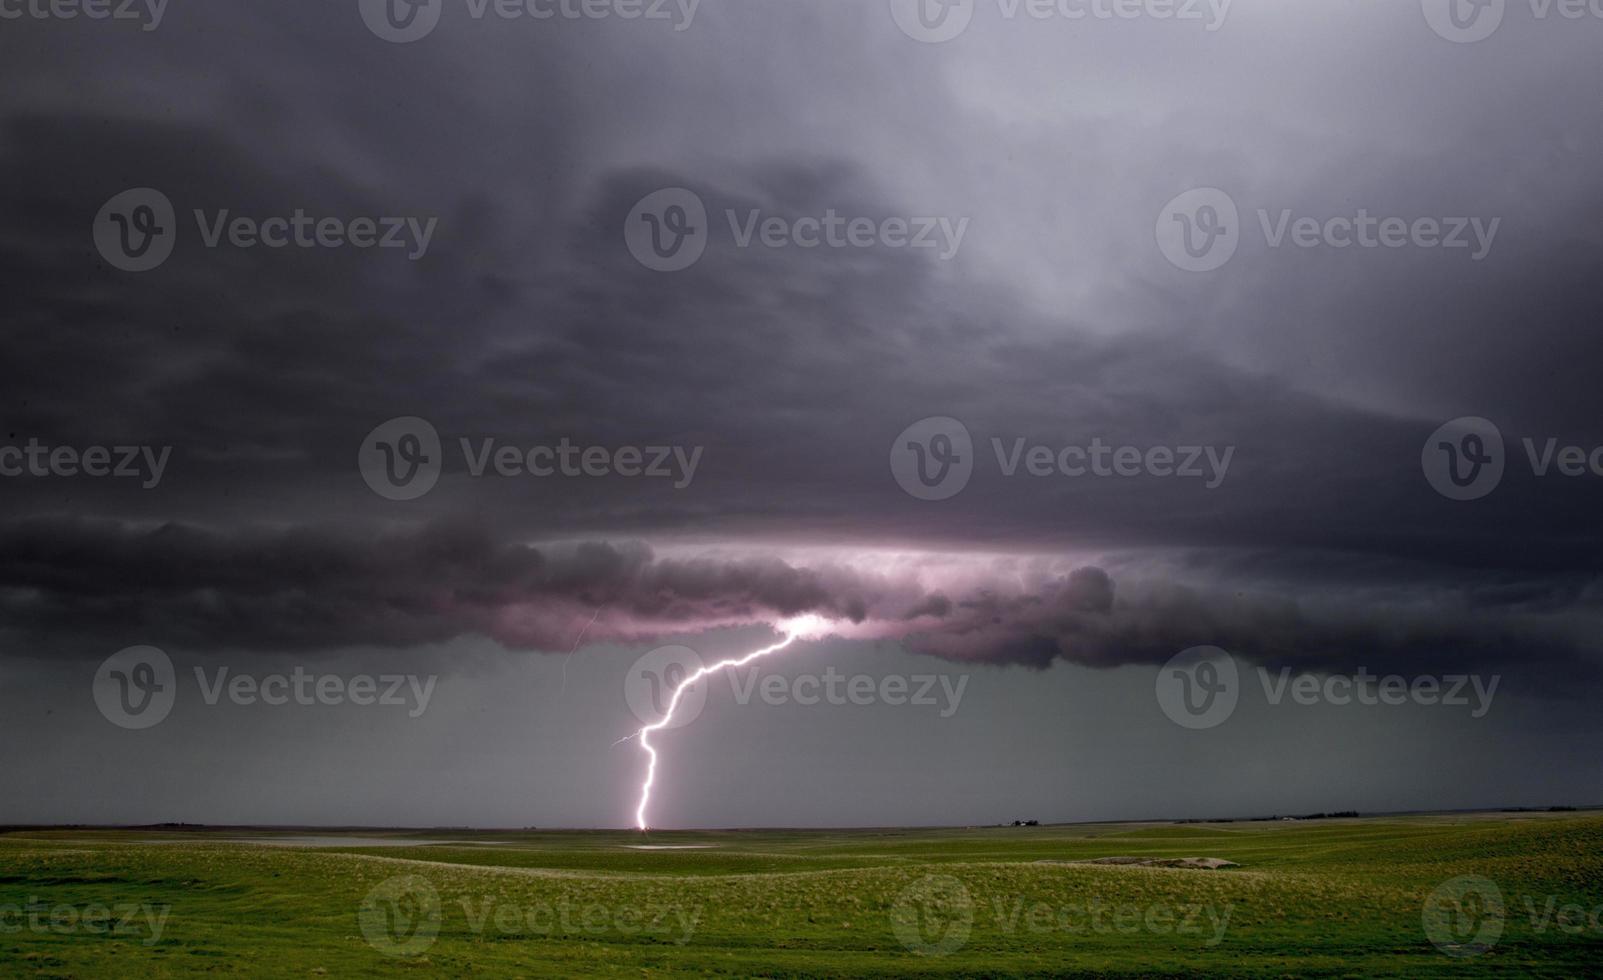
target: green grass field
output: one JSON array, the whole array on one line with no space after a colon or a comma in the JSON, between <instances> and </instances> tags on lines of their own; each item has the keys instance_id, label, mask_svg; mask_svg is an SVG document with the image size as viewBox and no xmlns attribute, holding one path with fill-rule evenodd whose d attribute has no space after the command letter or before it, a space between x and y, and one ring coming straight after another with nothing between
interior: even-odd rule
<instances>
[{"instance_id":1,"label":"green grass field","mask_svg":"<svg viewBox=\"0 0 1603 980\"><path fill-rule=\"evenodd\" d=\"M239 841L273 835L252 832L14 831L0 836L0 976L550 976L554 975L843 976L1363 976L1598 975L1603 965L1603 815L1568 813L1446 816L1260 823L1091 825L1013 829L671 833L566 832L353 834L312 847ZM1069 864L1102 857L1217 857L1240 865L1220 870Z\"/></svg>"}]
</instances>

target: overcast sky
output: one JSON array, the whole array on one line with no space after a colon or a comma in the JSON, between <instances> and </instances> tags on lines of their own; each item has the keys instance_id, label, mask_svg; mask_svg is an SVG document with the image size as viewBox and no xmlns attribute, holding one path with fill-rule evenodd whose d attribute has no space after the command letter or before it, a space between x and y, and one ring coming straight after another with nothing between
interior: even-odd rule
<instances>
[{"instance_id":1,"label":"overcast sky","mask_svg":"<svg viewBox=\"0 0 1603 980\"><path fill-rule=\"evenodd\" d=\"M1003 0L917 9L913 1L668 3L637 19L572 16L503 17L463 0L409 6L341 0L311 7L175 0L139 21L23 15L0 23L0 501L0 820L628 826L645 757L629 736L656 648L683 645L709 663L771 643L801 616L825 623L771 659L774 697L711 680L699 718L653 739L663 753L653 823L666 826L916 824L1603 802L1595 754L1603 662L1603 425L1602 21L1516 0L1458 28L1443 1L1196 4L1199 19L1031 16ZM1281 671L1497 681L1489 705L1273 703ZM1240 707L1205 729L1172 721L1161 696L1173 656L1203 645L1233 654ZM173 663L171 713L150 728L122 728L94 696L142 682L118 651L155 646ZM254 681L297 672L341 679L342 703L206 703L222 669ZM350 704L351 678L396 674L430 693L401 704ZM799 704L832 673L870 678L874 693ZM159 247L148 270L131 270L152 200ZM304 243L264 244L298 212L314 223ZM131 476L86 476L94 446L126 464ZM934 703L896 703L899 681L928 677ZM399 246L363 248L361 218Z\"/></svg>"}]
</instances>

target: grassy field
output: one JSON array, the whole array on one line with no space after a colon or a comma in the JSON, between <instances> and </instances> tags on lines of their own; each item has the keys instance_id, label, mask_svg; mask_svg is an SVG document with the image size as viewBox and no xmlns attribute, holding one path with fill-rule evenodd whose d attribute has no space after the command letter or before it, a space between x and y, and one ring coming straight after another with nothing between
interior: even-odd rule
<instances>
[{"instance_id":1,"label":"grassy field","mask_svg":"<svg viewBox=\"0 0 1603 980\"><path fill-rule=\"evenodd\" d=\"M671 833L564 832L353 834L309 841L257 832L13 831L0 836L0 976L529 976L574 975L823 976L900 975L946 976L1577 976L1603 973L1603 814L1571 813L1446 816L1260 823L1091 825L1012 829ZM1222 857L1240 866L1218 870L1068 863L1106 857Z\"/></svg>"}]
</instances>

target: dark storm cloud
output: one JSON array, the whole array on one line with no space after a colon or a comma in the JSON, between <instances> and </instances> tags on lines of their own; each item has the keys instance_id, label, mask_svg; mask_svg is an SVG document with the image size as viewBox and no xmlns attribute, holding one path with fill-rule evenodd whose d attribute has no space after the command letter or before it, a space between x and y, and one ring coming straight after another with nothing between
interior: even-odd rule
<instances>
[{"instance_id":1,"label":"dark storm cloud","mask_svg":"<svg viewBox=\"0 0 1603 980\"><path fill-rule=\"evenodd\" d=\"M1220 364L1198 346L1146 332L1102 339L1048 323L993 287L956 280L909 253L798 255L716 248L690 272L667 277L638 268L617 240L627 210L649 189L679 182L697 188L713 209L759 205L797 215L852 204L871 214L894 209L855 169L823 163L758 173L774 187L742 196L673 172L633 171L602 179L551 276L520 283L452 257L461 231L442 231L437 264L391 285L380 257L208 253L191 246L149 280L118 278L65 239L6 298L20 323L9 352L7 432L61 442L136 440L175 447L171 475L160 494L103 502L145 516L211 518L223 492L251 497L254 518L301 522L331 511L374 517L374 503L350 461L365 432L389 416L422 414L456 440L706 446L699 480L681 494L621 481L591 481L581 493L535 481L467 480L457 451L436 499L377 512L398 521L490 508L508 533L530 536L685 531L766 535L839 534L888 542L998 546L1270 545L1354 550L1497 564L1511 542L1544 541L1520 561L1563 570L1591 562L1591 545L1559 527L1558 515L1587 506L1573 487L1512 485L1474 514L1445 507L1418 476L1417 447L1435 424L1402 421L1298 392L1284 381ZM41 150L67 148L79 162L118 152L139 177L177 167L169 147L182 146L189 201L220 208L227 193L204 190L208 174L225 173L253 192L236 211L272 214L270 200L299 199L204 133L133 126L86 129L79 120L16 120L6 186L30 187L49 166ZM1094 437L1113 444L1237 446L1231 478L1213 492L1171 481L1001 479L993 443L1084 444ZM885 472L891 439L909 420L934 413L960 417L975 431L983 467L971 491L938 511L903 496ZM33 203L39 240L82 222L115 186L74 173L84 190ZM59 482L19 480L7 485L26 511L59 508ZM378 207L353 189L324 182L326 211L370 214ZM1310 523L1309 509L1340 513L1338 521ZM1485 513L1500 514L1489 541Z\"/></svg>"},{"instance_id":2,"label":"dark storm cloud","mask_svg":"<svg viewBox=\"0 0 1603 980\"><path fill-rule=\"evenodd\" d=\"M579 642L652 640L750 624L782 625L804 613L823 617L840 636L898 641L911 650L959 661L1046 667L1058 659L1098 667L1162 663L1185 647L1214 643L1264 665L1340 670L1369 666L1410 673L1499 667L1516 650L1522 665L1516 686L1549 687L1593 682L1600 664L1597 630L1603 607L1598 595L1554 594L1533 583L1469 586L1390 604L1348 597L1308 600L1183 586L1131 569L1124 584L1093 565L1029 577L980 561L944 585L923 575L859 569L844 561L801 565L773 558L679 558L655 555L646 545L590 543L537 547L499 542L482 530L446 526L363 539L331 528L223 533L178 526L142 529L93 522L36 520L0 528L0 605L7 653L37 657L99 655L109 648L147 641L183 650L328 653L352 647L396 648L483 635L514 651L568 652Z\"/></svg>"},{"instance_id":3,"label":"dark storm cloud","mask_svg":"<svg viewBox=\"0 0 1603 980\"><path fill-rule=\"evenodd\" d=\"M1217 38L984 31L937 51L900 37L885 14L726 6L671 41L637 30L542 32L517 25L451 24L415 48L379 43L348 13L216 5L179 11L141 45L54 30L59 47L17 53L30 78L0 99L0 258L6 268L0 436L79 444L124 440L175 447L167 480L154 492L50 478L7 480L10 525L4 625L31 648L81 634L106 643L155 628L177 644L262 649L415 644L481 633L518 648L567 650L597 606L596 637L635 638L819 610L949 658L1153 662L1205 641L1257 656L1334 664L1378 650L1413 662L1584 661L1592 647L1578 635L1596 608L1597 496L1586 484L1512 474L1493 499L1450 506L1420 478L1419 447L1446 417L1484 413L1519 434L1602 441L1598 392L1599 127L1580 105L1599 77L1594 47L1525 32L1466 51L1389 12L1293 15L1241 6ZM1164 199L1199 183L1229 188L1252 226L1256 210L1502 215L1499 249L1477 266L1421 252L1321 254L1251 248L1210 279L1175 275L1152 248L1152 223ZM725 210L972 216L966 253L949 264L904 251L741 250L720 239L694 269L670 276L642 270L620 241L625 215L644 194L669 185L695 189L719 225ZM706 464L683 492L627 481L469 479L456 453L438 490L412 505L378 500L352 462L367 431L402 414L427 416L447 439L705 446ZM918 592L843 569L828 573L770 560L676 564L640 548L600 544L557 555L542 541L589 537L790 543L1113 554L1097 568L1029 594ZM200 248L191 208L270 216L296 208L341 215L392 213L439 217L440 233L426 262L370 254ZM1138 446L1194 444L1236 448L1230 477L1213 492L1177 481L1001 478L990 440L1081 446L1093 438ZM912 420L953 415L971 427L984 468L964 496L937 506L907 498L886 472L891 439ZM130 277L99 261L86 230L107 197L141 184L170 190L186 235L162 270ZM415 531L441 519L494 527L494 535ZM1322 44L1336 17L1352 43Z\"/></svg>"},{"instance_id":4,"label":"dark storm cloud","mask_svg":"<svg viewBox=\"0 0 1603 980\"><path fill-rule=\"evenodd\" d=\"M585 632L599 640L765 620L811 611L863 618L865 589L846 574L800 570L770 558L727 563L657 560L646 546L593 543L543 549L494 542L488 533L449 527L363 539L327 527L225 534L171 525L149 530L78 521L35 521L6 527L3 577L7 623L30 640L16 650L72 649L67 637L85 637L92 648L118 635L157 632L170 644L197 649L329 651L350 646L412 646L476 633L526 651L568 649L597 609L602 612Z\"/></svg>"}]
</instances>

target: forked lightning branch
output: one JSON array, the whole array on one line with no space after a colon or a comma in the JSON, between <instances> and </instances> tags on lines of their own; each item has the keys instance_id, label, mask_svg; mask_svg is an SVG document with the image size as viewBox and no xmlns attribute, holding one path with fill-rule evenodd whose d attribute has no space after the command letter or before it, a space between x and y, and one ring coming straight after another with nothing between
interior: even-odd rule
<instances>
[{"instance_id":1,"label":"forked lightning branch","mask_svg":"<svg viewBox=\"0 0 1603 980\"><path fill-rule=\"evenodd\" d=\"M780 623L777 628L784 639L736 658L727 659L690 672L675 686L661 718L614 744L636 738L649 758L635 814L635 826L642 831L650 829L647 814L656 777L659 755L649 736L670 727L687 690L703 678L727 670L738 669L790 647L798 638L822 636L828 625L820 616L806 615Z\"/></svg>"}]
</instances>

